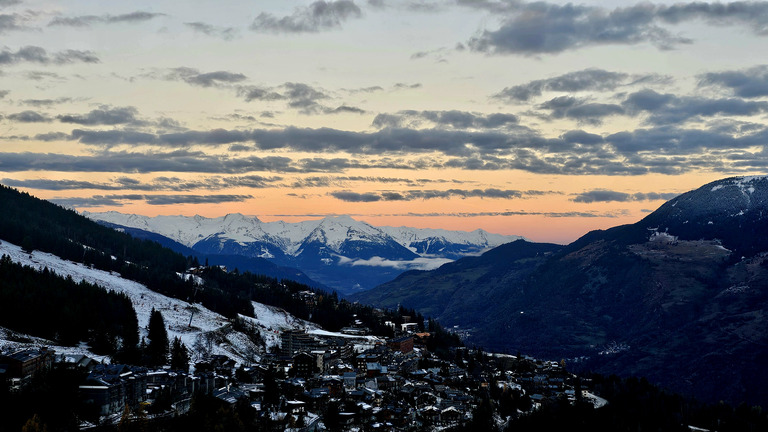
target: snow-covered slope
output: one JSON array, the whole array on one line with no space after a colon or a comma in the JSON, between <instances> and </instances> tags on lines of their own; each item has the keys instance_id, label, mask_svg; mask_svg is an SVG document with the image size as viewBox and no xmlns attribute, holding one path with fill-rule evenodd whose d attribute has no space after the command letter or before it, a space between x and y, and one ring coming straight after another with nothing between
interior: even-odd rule
<instances>
[{"instance_id":1,"label":"snow-covered slope","mask_svg":"<svg viewBox=\"0 0 768 432\"><path fill-rule=\"evenodd\" d=\"M63 260L54 255L37 251L26 253L17 246L2 240L0 244L0 256L7 255L14 261L40 270L46 268L61 276L70 276L76 281L84 280L92 284L96 284L106 289L124 293L130 298L137 315L141 336L146 337L150 313L153 308L160 311L168 328L169 340L179 336L191 351L193 360L197 360L208 354L218 354L225 355L241 363L248 363L258 358L261 352L258 346L247 336L231 329L227 319L203 306L168 297L150 290L143 285L123 278L118 274L90 268L81 264ZM254 328L260 332L268 347L279 343L279 332L285 329L297 329L318 330L316 325L296 318L280 309L253 302L256 319L243 317L253 324ZM52 346L51 342L23 336L24 342L15 342L11 339L20 339L7 330L0 329L0 344L10 347L32 344ZM102 358L88 353L87 347L54 347L58 353L82 354Z\"/></svg>"}]
</instances>

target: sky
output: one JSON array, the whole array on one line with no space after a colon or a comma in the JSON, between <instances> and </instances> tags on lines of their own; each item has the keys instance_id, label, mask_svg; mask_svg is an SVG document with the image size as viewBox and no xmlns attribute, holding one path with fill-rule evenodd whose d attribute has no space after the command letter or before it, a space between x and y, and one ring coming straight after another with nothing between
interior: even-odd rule
<instances>
[{"instance_id":1,"label":"sky","mask_svg":"<svg viewBox=\"0 0 768 432\"><path fill-rule=\"evenodd\" d=\"M660 2L596 1L578 2L497 0L173 1L0 0L0 183L81 211L217 217L236 212L268 220L298 221L345 214L377 226L412 226L521 235L535 241L568 243L591 230L636 222L674 196L726 176L764 174L768 163L768 64L768 2Z\"/></svg>"}]
</instances>

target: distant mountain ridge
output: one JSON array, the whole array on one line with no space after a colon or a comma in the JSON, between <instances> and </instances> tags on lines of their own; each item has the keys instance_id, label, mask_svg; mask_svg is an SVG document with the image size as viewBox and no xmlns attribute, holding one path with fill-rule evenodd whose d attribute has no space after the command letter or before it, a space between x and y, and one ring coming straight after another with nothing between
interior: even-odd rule
<instances>
[{"instance_id":1,"label":"distant mountain ridge","mask_svg":"<svg viewBox=\"0 0 768 432\"><path fill-rule=\"evenodd\" d=\"M567 360L573 369L643 376L670 389L712 402L721 400L768 405L768 373L763 366L768 363L768 176L726 178L675 197L637 223L590 232L569 245L536 251L535 244L516 242L493 249L480 257L462 259L433 271L407 273L372 290L355 295L353 299L383 307L400 304L434 316L445 325L457 325L470 335L469 342L497 351L520 352L546 358Z\"/></svg>"},{"instance_id":2,"label":"distant mountain ridge","mask_svg":"<svg viewBox=\"0 0 768 432\"><path fill-rule=\"evenodd\" d=\"M203 254L241 256L267 259L280 266L299 268L313 279L346 294L367 289L391 279L409 269L428 269L465 256L479 254L486 250L522 238L518 236L494 234L478 229L470 232L400 227L376 227L348 216L338 216L293 223L280 221L263 223L256 217L232 214L216 218L177 216L165 216L149 217L115 212L93 213L84 212L84 216L119 227L137 229L161 235Z\"/></svg>"}]
</instances>

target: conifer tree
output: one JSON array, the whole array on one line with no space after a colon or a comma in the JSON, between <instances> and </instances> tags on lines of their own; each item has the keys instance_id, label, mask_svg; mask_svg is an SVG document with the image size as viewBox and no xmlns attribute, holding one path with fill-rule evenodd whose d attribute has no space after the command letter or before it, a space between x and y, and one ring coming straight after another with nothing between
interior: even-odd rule
<instances>
[{"instance_id":1,"label":"conifer tree","mask_svg":"<svg viewBox=\"0 0 768 432\"><path fill-rule=\"evenodd\" d=\"M185 345L184 345L179 337L175 337L172 344L171 349L171 355L170 364L172 369L176 370L189 371L189 363L190 359L188 351Z\"/></svg>"},{"instance_id":2,"label":"conifer tree","mask_svg":"<svg viewBox=\"0 0 768 432\"><path fill-rule=\"evenodd\" d=\"M167 364L169 345L168 337L164 321L161 312L153 308L151 312L148 327L148 335L149 339L148 350L148 362L152 365L162 365Z\"/></svg>"}]
</instances>

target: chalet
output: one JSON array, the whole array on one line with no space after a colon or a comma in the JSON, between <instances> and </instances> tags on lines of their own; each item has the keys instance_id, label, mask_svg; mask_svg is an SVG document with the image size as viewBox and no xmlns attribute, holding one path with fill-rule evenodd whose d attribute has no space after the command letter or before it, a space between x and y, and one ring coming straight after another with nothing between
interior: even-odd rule
<instances>
[{"instance_id":1,"label":"chalet","mask_svg":"<svg viewBox=\"0 0 768 432\"><path fill-rule=\"evenodd\" d=\"M301 352L293 356L293 371L297 377L310 378L322 370L323 359L322 355L318 355L313 353Z\"/></svg>"}]
</instances>

